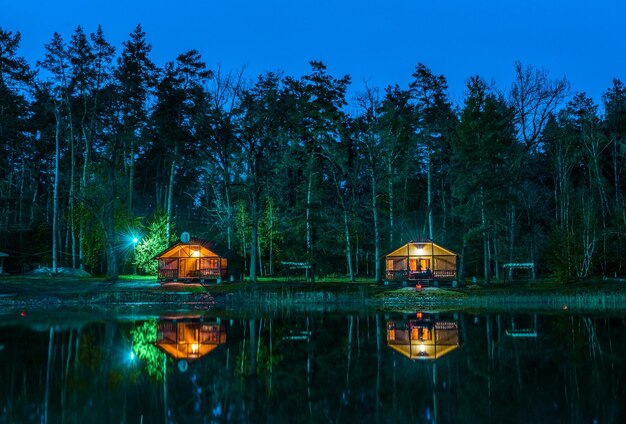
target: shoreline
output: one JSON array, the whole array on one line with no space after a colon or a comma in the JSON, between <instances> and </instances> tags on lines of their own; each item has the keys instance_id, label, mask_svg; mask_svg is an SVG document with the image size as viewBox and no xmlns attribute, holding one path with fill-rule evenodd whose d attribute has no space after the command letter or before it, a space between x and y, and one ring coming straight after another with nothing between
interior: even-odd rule
<instances>
[{"instance_id":1,"label":"shoreline","mask_svg":"<svg viewBox=\"0 0 626 424\"><path fill-rule=\"evenodd\" d=\"M204 309L208 308L270 311L275 310L341 310L366 309L383 311L437 309L464 311L526 311L617 312L626 311L626 285L618 282L592 282L560 285L553 283L477 286L458 288L425 288L417 291L414 287L380 286L369 283L319 283L312 286L308 284L272 282L268 283L186 284L174 284L162 285L151 280L138 280L110 282L80 279L73 280L62 286L54 278L44 279L25 279L5 282L0 278L0 308L50 311L68 308L101 311L134 308L171 308Z\"/></svg>"}]
</instances>

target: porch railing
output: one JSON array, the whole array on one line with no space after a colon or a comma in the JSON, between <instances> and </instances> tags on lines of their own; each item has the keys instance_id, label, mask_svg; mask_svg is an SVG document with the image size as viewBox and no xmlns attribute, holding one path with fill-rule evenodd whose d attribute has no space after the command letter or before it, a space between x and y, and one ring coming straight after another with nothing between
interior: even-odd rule
<instances>
[{"instance_id":1,"label":"porch railing","mask_svg":"<svg viewBox=\"0 0 626 424\"><path fill-rule=\"evenodd\" d=\"M456 279L456 270L436 270L431 272L425 271L420 272L401 270L386 270L386 277L387 281L406 281L429 280L439 280Z\"/></svg>"},{"instance_id":2,"label":"porch railing","mask_svg":"<svg viewBox=\"0 0 626 424\"><path fill-rule=\"evenodd\" d=\"M203 269L192 271L190 271L191 276L195 278L211 278L226 277L226 270L220 270L220 268L203 268Z\"/></svg>"},{"instance_id":3,"label":"porch railing","mask_svg":"<svg viewBox=\"0 0 626 424\"><path fill-rule=\"evenodd\" d=\"M176 279L178 276L178 269L160 269L158 272L158 278L161 279Z\"/></svg>"},{"instance_id":4,"label":"porch railing","mask_svg":"<svg viewBox=\"0 0 626 424\"><path fill-rule=\"evenodd\" d=\"M433 272L433 278L437 280L456 279L457 274L456 270L436 270L434 271Z\"/></svg>"},{"instance_id":5,"label":"porch railing","mask_svg":"<svg viewBox=\"0 0 626 424\"><path fill-rule=\"evenodd\" d=\"M199 270L191 270L187 271L185 275L179 275L179 269L163 269L159 270L158 274L158 278L162 280L187 279L195 279L199 278L206 279L227 278L227 271L223 269L217 268L204 268Z\"/></svg>"},{"instance_id":6,"label":"porch railing","mask_svg":"<svg viewBox=\"0 0 626 424\"><path fill-rule=\"evenodd\" d=\"M386 273L386 279L389 281L403 281L407 279L408 273L407 271L401 270L387 270Z\"/></svg>"}]
</instances>

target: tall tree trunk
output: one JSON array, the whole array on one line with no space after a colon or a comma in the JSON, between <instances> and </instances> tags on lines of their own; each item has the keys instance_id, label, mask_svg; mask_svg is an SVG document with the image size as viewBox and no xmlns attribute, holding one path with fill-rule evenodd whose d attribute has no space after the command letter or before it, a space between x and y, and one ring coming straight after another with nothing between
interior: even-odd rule
<instances>
[{"instance_id":1,"label":"tall tree trunk","mask_svg":"<svg viewBox=\"0 0 626 424\"><path fill-rule=\"evenodd\" d=\"M432 169L430 148L427 146L427 198L428 220L428 229L429 239L432 240L433 238L433 225L432 190Z\"/></svg>"},{"instance_id":2,"label":"tall tree trunk","mask_svg":"<svg viewBox=\"0 0 626 424\"><path fill-rule=\"evenodd\" d=\"M511 205L510 214L509 238L509 262L515 262L515 254L514 250L515 242L515 236L516 214L516 209L515 205Z\"/></svg>"},{"instance_id":3,"label":"tall tree trunk","mask_svg":"<svg viewBox=\"0 0 626 424\"><path fill-rule=\"evenodd\" d=\"M251 232L250 255L250 280L253 284L257 282L257 257L258 235L258 189L255 184L252 188L250 207L251 221Z\"/></svg>"},{"instance_id":4,"label":"tall tree trunk","mask_svg":"<svg viewBox=\"0 0 626 424\"><path fill-rule=\"evenodd\" d=\"M390 157L387 162L387 171L389 176L388 181L388 186L389 208L389 226L390 224L389 233L389 247L390 249L394 248L394 207L393 184L393 162Z\"/></svg>"},{"instance_id":5,"label":"tall tree trunk","mask_svg":"<svg viewBox=\"0 0 626 424\"><path fill-rule=\"evenodd\" d=\"M351 244L350 227L349 222L350 224L348 209L346 204L346 200L341 188L335 171L333 169L333 173L332 173L336 191L343 213L344 229L344 233L346 245L346 260L348 272L350 279L353 283L355 281L355 277L352 260L352 251Z\"/></svg>"},{"instance_id":6,"label":"tall tree trunk","mask_svg":"<svg viewBox=\"0 0 626 424\"><path fill-rule=\"evenodd\" d=\"M69 95L66 88L66 106L67 106L70 147L71 162L70 167L70 178L69 201L70 230L71 234L71 246L72 268L76 269L76 237L75 214L75 175L76 163L74 131L71 105Z\"/></svg>"},{"instance_id":7,"label":"tall tree trunk","mask_svg":"<svg viewBox=\"0 0 626 424\"><path fill-rule=\"evenodd\" d=\"M21 161L21 170L20 187L19 194L18 211L18 215L16 221L20 228L24 225L23 212L24 189L25 171L25 164L23 158Z\"/></svg>"},{"instance_id":8,"label":"tall tree trunk","mask_svg":"<svg viewBox=\"0 0 626 424\"><path fill-rule=\"evenodd\" d=\"M264 275L263 271L262 256L261 242L261 238L257 231L257 241L258 261L259 275L262 276Z\"/></svg>"},{"instance_id":9,"label":"tall tree trunk","mask_svg":"<svg viewBox=\"0 0 626 424\"><path fill-rule=\"evenodd\" d=\"M34 188L32 198L32 203L30 211L29 224L29 228L30 226L31 228L35 221L35 213L37 209L36 205L37 205L38 192L39 186L38 184L34 184Z\"/></svg>"},{"instance_id":10,"label":"tall tree trunk","mask_svg":"<svg viewBox=\"0 0 626 424\"><path fill-rule=\"evenodd\" d=\"M228 180L228 175L226 174L224 175L225 181L225 195L226 199L227 219L227 244L229 249L232 249L232 241L234 234L234 219L233 208L231 202L231 195L230 184Z\"/></svg>"},{"instance_id":11,"label":"tall tree trunk","mask_svg":"<svg viewBox=\"0 0 626 424\"><path fill-rule=\"evenodd\" d=\"M497 237L494 233L493 241L494 253L494 258L495 262L494 266L495 270L495 279L498 280L500 279L500 257L499 248L497 240Z\"/></svg>"},{"instance_id":12,"label":"tall tree trunk","mask_svg":"<svg viewBox=\"0 0 626 424\"><path fill-rule=\"evenodd\" d=\"M442 232L441 240L445 242L447 239L447 226L448 214L447 199L445 187L445 178L441 178L441 199L442 217L442 221L441 234Z\"/></svg>"},{"instance_id":13,"label":"tall tree trunk","mask_svg":"<svg viewBox=\"0 0 626 424\"><path fill-rule=\"evenodd\" d=\"M481 187L481 222L483 238L483 260L484 274L485 282L488 283L490 282L490 263L489 242L487 228L487 222L485 214L484 195L484 189L485 188Z\"/></svg>"},{"instance_id":14,"label":"tall tree trunk","mask_svg":"<svg viewBox=\"0 0 626 424\"><path fill-rule=\"evenodd\" d=\"M359 240L358 231L356 234L356 239L355 258L355 268L356 270L355 275L359 275Z\"/></svg>"},{"instance_id":15,"label":"tall tree trunk","mask_svg":"<svg viewBox=\"0 0 626 424\"><path fill-rule=\"evenodd\" d=\"M378 211L377 202L377 182L375 174L373 168L371 171L372 199L372 205L371 203L374 225L374 234L375 252L374 256L375 264L375 280L378 284L378 282L382 281L381 277L380 256L380 235Z\"/></svg>"},{"instance_id":16,"label":"tall tree trunk","mask_svg":"<svg viewBox=\"0 0 626 424\"><path fill-rule=\"evenodd\" d=\"M273 261L273 232L274 224L273 207L273 203L271 200L269 203L269 218L270 222L269 227L269 272L270 276L274 276Z\"/></svg>"},{"instance_id":17,"label":"tall tree trunk","mask_svg":"<svg viewBox=\"0 0 626 424\"><path fill-rule=\"evenodd\" d=\"M109 163L110 195L110 199L107 204L106 209L105 223L106 241L107 245L106 249L107 253L107 279L111 281L116 281L118 277L116 246L115 213L116 184L115 175L115 163L113 159Z\"/></svg>"},{"instance_id":18,"label":"tall tree trunk","mask_svg":"<svg viewBox=\"0 0 626 424\"><path fill-rule=\"evenodd\" d=\"M175 175L177 158L178 148L178 144L175 145L174 153L172 158L170 171L168 188L167 209L167 229L166 231L168 244L171 238L171 220L172 214L173 192Z\"/></svg>"},{"instance_id":19,"label":"tall tree trunk","mask_svg":"<svg viewBox=\"0 0 626 424\"><path fill-rule=\"evenodd\" d=\"M355 277L353 268L351 248L351 240L349 226L349 220L348 213L345 206L343 211L344 219L344 227L346 247L346 256L349 275L351 283L355 281Z\"/></svg>"},{"instance_id":20,"label":"tall tree trunk","mask_svg":"<svg viewBox=\"0 0 626 424\"><path fill-rule=\"evenodd\" d=\"M84 125L82 125L82 131L84 143L83 163L83 167L79 189L81 196L84 196L86 189L87 176L89 167L90 153L90 145ZM84 248L85 226L85 221L81 212L79 219L79 238L78 242L79 256L79 268L84 271Z\"/></svg>"},{"instance_id":21,"label":"tall tree trunk","mask_svg":"<svg viewBox=\"0 0 626 424\"><path fill-rule=\"evenodd\" d=\"M613 171L614 193L614 209L617 214L620 210L621 203L620 205L620 175L618 161L618 154L619 156L618 147L618 139L616 135L613 138Z\"/></svg>"},{"instance_id":22,"label":"tall tree trunk","mask_svg":"<svg viewBox=\"0 0 626 424\"><path fill-rule=\"evenodd\" d=\"M134 167L135 159L135 141L134 137L131 137L130 152L129 156L130 158L129 170L128 201L128 212L130 216L133 216L133 201L134 175L135 165ZM169 237L168 240L169 243Z\"/></svg>"},{"instance_id":23,"label":"tall tree trunk","mask_svg":"<svg viewBox=\"0 0 626 424\"><path fill-rule=\"evenodd\" d=\"M58 249L57 242L58 218L58 208L59 198L58 194L59 190L59 162L60 124L60 114L57 105L54 110L56 123L55 130L55 172L53 194L53 201L52 246L52 273L57 273L57 253Z\"/></svg>"},{"instance_id":24,"label":"tall tree trunk","mask_svg":"<svg viewBox=\"0 0 626 424\"><path fill-rule=\"evenodd\" d=\"M460 281L464 281L465 262L465 258L467 242L467 236L466 234L463 238L460 259L459 258L458 278Z\"/></svg>"},{"instance_id":25,"label":"tall tree trunk","mask_svg":"<svg viewBox=\"0 0 626 424\"><path fill-rule=\"evenodd\" d=\"M307 193L306 210L306 245L307 261L312 261L312 247L311 210L312 187L313 173L314 172L310 171L308 177Z\"/></svg>"}]
</instances>

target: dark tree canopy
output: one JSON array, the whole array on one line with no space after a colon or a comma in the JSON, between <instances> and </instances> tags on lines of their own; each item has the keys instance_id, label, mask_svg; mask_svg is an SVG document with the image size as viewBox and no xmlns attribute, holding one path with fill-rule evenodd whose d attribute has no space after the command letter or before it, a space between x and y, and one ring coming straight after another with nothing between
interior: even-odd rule
<instances>
[{"instance_id":1,"label":"dark tree canopy","mask_svg":"<svg viewBox=\"0 0 626 424\"><path fill-rule=\"evenodd\" d=\"M626 87L616 78L601 99L591 99L581 91L570 96L566 79L551 79L546 70L516 63L512 68L514 82L509 91L499 91L479 76L469 76L465 97L458 104L450 100L446 78L418 62L407 86L355 87L349 75L333 76L324 62L311 60L309 72L298 77L271 71L250 79L244 72L209 68L197 49L182 52L161 68L152 61L150 39L139 24L119 48L110 44L100 26L91 34L80 26L65 40L56 32L43 48L37 77L20 53L21 34L0 31L0 249L11 253L13 271L38 262L81 268L113 278L132 267L127 234L137 228L164 228L166 241L175 239L174 228L223 243L245 257L248 276L255 282L259 276L280 274L281 261L314 261L318 273L382 279L380 258L388 251L414 238L429 237L462 254L461 274L497 280L505 262L536 262L539 272L566 280L594 275L613 276L624 274L626 211Z\"/></svg>"}]
</instances>

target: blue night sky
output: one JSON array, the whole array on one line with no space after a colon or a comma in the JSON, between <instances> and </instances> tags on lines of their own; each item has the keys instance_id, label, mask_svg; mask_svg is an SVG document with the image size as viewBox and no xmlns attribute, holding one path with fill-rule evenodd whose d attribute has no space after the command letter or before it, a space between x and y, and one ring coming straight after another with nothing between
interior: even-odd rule
<instances>
[{"instance_id":1,"label":"blue night sky","mask_svg":"<svg viewBox=\"0 0 626 424\"><path fill-rule=\"evenodd\" d=\"M383 88L392 83L406 85L416 64L422 62L436 73L448 77L452 100L461 103L468 77L476 74L493 81L501 91L510 88L515 60L547 69L554 78L567 76L574 91L586 91L597 102L614 77L626 80L626 32L623 27L623 19L626 15L626 2L614 0L581 1L524 0L520 1L496 0L389 0L383 1L361 0L257 0L99 1L1 0L0 26L6 30L22 32L21 54L32 63L43 58L45 45L57 30L67 42L78 24L91 33L101 24L107 38L118 50L137 24L141 22L153 47L152 58L159 66L192 48L198 49L210 68L220 65L226 70L247 66L246 77L253 78L261 72L283 70L286 74L298 77L307 72L309 59L323 60L335 76L350 74L353 80L352 93L362 90L365 80L371 86Z\"/></svg>"}]
</instances>

